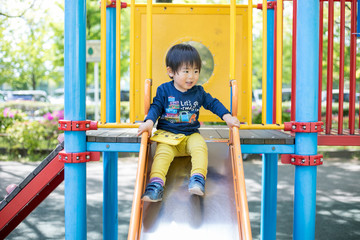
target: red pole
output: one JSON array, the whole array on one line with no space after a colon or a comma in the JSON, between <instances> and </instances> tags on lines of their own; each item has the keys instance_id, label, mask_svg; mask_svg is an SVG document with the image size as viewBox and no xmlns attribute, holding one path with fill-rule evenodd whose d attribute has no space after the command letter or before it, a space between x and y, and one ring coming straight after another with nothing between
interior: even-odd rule
<instances>
[{"instance_id":1,"label":"red pole","mask_svg":"<svg viewBox=\"0 0 360 240\"><path fill-rule=\"evenodd\" d=\"M329 0L329 4L328 31L328 55L327 76L327 91L326 118L326 134L330 134L331 129L332 117L332 100L333 78L333 34L334 28L333 30L334 14L334 0Z\"/></svg>"},{"instance_id":2,"label":"red pole","mask_svg":"<svg viewBox=\"0 0 360 240\"><path fill-rule=\"evenodd\" d=\"M344 58L345 38L345 0L341 0L340 17L340 51L339 82L339 95L338 126L338 134L343 134L343 111L344 91Z\"/></svg>"},{"instance_id":3,"label":"red pole","mask_svg":"<svg viewBox=\"0 0 360 240\"><path fill-rule=\"evenodd\" d=\"M277 13L276 15L277 10L277 6L275 3L274 10L275 14L274 15L275 20L274 21L274 60L273 83L273 124L277 123L276 122L276 80L277 82L276 75L276 62L277 64L276 58L277 60L276 56L277 48L276 49L277 41L277 26Z\"/></svg>"},{"instance_id":4,"label":"red pole","mask_svg":"<svg viewBox=\"0 0 360 240\"><path fill-rule=\"evenodd\" d=\"M350 90L349 95L349 124L350 134L354 134L355 130L355 105L356 83L356 35L353 33L356 33L356 0L351 1L351 32L350 53Z\"/></svg>"},{"instance_id":5,"label":"red pole","mask_svg":"<svg viewBox=\"0 0 360 240\"><path fill-rule=\"evenodd\" d=\"M292 31L293 35L292 40L292 75L291 94L291 121L295 121L296 105L296 40L297 34L296 36L297 30L296 32L297 20L297 0L293 0L293 27Z\"/></svg>"},{"instance_id":6,"label":"red pole","mask_svg":"<svg viewBox=\"0 0 360 240\"><path fill-rule=\"evenodd\" d=\"M319 18L320 22L319 27L319 86L318 93L319 97L318 102L318 121L321 121L322 109L321 102L322 104L322 71L323 63L322 65L323 57L323 1L321 0L320 3L320 11Z\"/></svg>"}]
</instances>

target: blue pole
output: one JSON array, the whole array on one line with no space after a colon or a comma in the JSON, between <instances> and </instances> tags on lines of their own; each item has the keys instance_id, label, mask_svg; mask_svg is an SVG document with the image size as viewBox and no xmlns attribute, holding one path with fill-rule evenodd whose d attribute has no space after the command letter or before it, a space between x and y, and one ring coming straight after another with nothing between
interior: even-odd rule
<instances>
[{"instance_id":1,"label":"blue pole","mask_svg":"<svg viewBox=\"0 0 360 240\"><path fill-rule=\"evenodd\" d=\"M276 239L276 227L277 193L277 187L278 165L278 154L263 154L262 185L261 221L260 229L261 239ZM267 113L266 120L267 125L273 123L273 103L274 63L274 27L275 23L274 21L275 13L274 9L268 9L267 14L267 70L267 88L266 111Z\"/></svg>"},{"instance_id":2,"label":"blue pole","mask_svg":"<svg viewBox=\"0 0 360 240\"><path fill-rule=\"evenodd\" d=\"M118 164L117 162L118 158L118 152L104 152L103 155L104 175L103 188L103 239L110 240L118 239L118 184L117 180L118 170L117 172ZM106 110L106 122L116 122L116 56L115 52L116 48L116 8L107 8L106 33L107 33L106 40L106 57L107 55L106 64L106 77L107 75L106 84L106 101L107 105Z\"/></svg>"},{"instance_id":3,"label":"blue pole","mask_svg":"<svg viewBox=\"0 0 360 240\"><path fill-rule=\"evenodd\" d=\"M274 9L268 9L267 16L267 70L267 94L266 104L267 102L266 109L267 114L266 119L266 123L271 124L273 121L273 100L274 94L273 96L274 72L274 25L275 27L274 18L275 16Z\"/></svg>"},{"instance_id":4,"label":"blue pole","mask_svg":"<svg viewBox=\"0 0 360 240\"><path fill-rule=\"evenodd\" d=\"M64 58L64 69L65 107L64 116L66 120L85 120L85 90L86 68L85 64L86 60L85 50L86 10L86 0L73 1L71 0L65 0L65 35ZM86 163L65 163L65 239L86 239ZM67 153L86 152L86 136L85 131L65 131L65 150Z\"/></svg>"},{"instance_id":5,"label":"blue pole","mask_svg":"<svg viewBox=\"0 0 360 240\"><path fill-rule=\"evenodd\" d=\"M317 122L317 115L318 113L316 105L318 101L318 81L319 25L319 0L304 0L297 3L297 24L296 75L297 82L296 83L296 121L301 122ZM309 240L315 238L315 223L316 201L316 188L317 166L295 166L294 206L294 214L293 233L294 239L305 239ZM295 154L302 155L317 155L317 133L295 133Z\"/></svg>"},{"instance_id":6,"label":"blue pole","mask_svg":"<svg viewBox=\"0 0 360 240\"><path fill-rule=\"evenodd\" d=\"M260 231L261 233L261 239L276 239L276 221L277 217L276 213L277 207L277 186L278 164L278 154L263 154L262 184L262 191L261 214L261 227Z\"/></svg>"}]
</instances>

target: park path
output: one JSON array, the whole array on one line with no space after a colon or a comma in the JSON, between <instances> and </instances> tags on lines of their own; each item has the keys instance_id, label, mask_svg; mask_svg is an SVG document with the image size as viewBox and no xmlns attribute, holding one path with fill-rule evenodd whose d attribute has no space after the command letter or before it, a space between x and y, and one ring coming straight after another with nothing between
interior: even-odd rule
<instances>
[{"instance_id":1,"label":"park path","mask_svg":"<svg viewBox=\"0 0 360 240\"><path fill-rule=\"evenodd\" d=\"M324 165L318 167L317 176L317 207L315 240L343 239L351 240L360 239L360 159L346 154L337 154L337 156L325 159ZM64 185L63 183L6 238L11 240L34 239L64 239L65 234L64 223ZM87 239L92 240L102 239L102 178L103 167L101 162L89 162L87 166L87 224L88 232ZM277 240L283 240L292 239L293 199L294 166L284 165L279 163L278 174L278 199ZM132 201L133 186L135 181L135 176L138 160L134 157L124 157L119 159L118 167L119 228L119 240L126 239ZM249 209L253 238L259 240L260 232L261 186L262 163L258 156L244 162ZM18 183L40 163L0 162L0 199L6 194L5 187L12 183ZM346 155L346 160L340 157Z\"/></svg>"}]
</instances>

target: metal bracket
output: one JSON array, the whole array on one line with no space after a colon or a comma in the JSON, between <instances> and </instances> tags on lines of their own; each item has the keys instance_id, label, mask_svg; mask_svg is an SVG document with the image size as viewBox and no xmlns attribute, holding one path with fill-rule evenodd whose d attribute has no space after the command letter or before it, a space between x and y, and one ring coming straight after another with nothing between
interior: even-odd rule
<instances>
[{"instance_id":1,"label":"metal bracket","mask_svg":"<svg viewBox=\"0 0 360 240\"><path fill-rule=\"evenodd\" d=\"M268 2L267 3L267 9L274 9L277 4L277 2L275 1L270 1ZM257 9L263 9L263 4L261 3L259 4L257 4Z\"/></svg>"},{"instance_id":2,"label":"metal bracket","mask_svg":"<svg viewBox=\"0 0 360 240\"><path fill-rule=\"evenodd\" d=\"M322 165L323 163L323 156L322 154L312 155L306 155L286 154L282 154L281 157L281 162L284 164L290 164L300 166L313 166Z\"/></svg>"},{"instance_id":3,"label":"metal bracket","mask_svg":"<svg viewBox=\"0 0 360 240\"><path fill-rule=\"evenodd\" d=\"M284 130L287 131L296 132L311 133L318 132L322 132L324 128L324 123L322 122L297 122L291 121L293 122L285 122L284 125Z\"/></svg>"},{"instance_id":4,"label":"metal bracket","mask_svg":"<svg viewBox=\"0 0 360 240\"><path fill-rule=\"evenodd\" d=\"M107 0L107 6L105 7L110 8L116 8L116 0ZM125 2L121 2L121 9L126 8L127 8L127 3Z\"/></svg>"},{"instance_id":5,"label":"metal bracket","mask_svg":"<svg viewBox=\"0 0 360 240\"><path fill-rule=\"evenodd\" d=\"M97 130L97 121L89 121L91 120L79 121L61 120L59 120L58 129L64 131L82 131L93 130Z\"/></svg>"},{"instance_id":6,"label":"metal bracket","mask_svg":"<svg viewBox=\"0 0 360 240\"><path fill-rule=\"evenodd\" d=\"M65 151L61 151L58 155L59 160L60 162L69 163L80 163L92 161L99 161L100 159L100 152L89 152L71 153L66 153Z\"/></svg>"}]
</instances>

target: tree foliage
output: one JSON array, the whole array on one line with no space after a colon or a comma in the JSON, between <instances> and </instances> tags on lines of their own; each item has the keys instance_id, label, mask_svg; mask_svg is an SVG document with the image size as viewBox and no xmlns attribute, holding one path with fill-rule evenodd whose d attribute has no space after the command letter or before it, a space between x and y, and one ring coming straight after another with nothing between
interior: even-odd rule
<instances>
[{"instance_id":1,"label":"tree foliage","mask_svg":"<svg viewBox=\"0 0 360 240\"><path fill-rule=\"evenodd\" d=\"M13 89L43 89L47 90L48 86L59 87L63 86L64 44L64 26L63 19L54 19L49 8L44 8L45 0L18 0L10 1L0 0L0 75L0 85L6 84ZM292 64L291 60L292 52L292 3L285 3L284 17L283 48L283 82L285 87L290 86ZM260 88L262 76L262 23L261 10L254 9L253 61L253 88ZM121 72L122 80L128 80L130 51L129 43L130 9L122 9L121 26ZM86 40L100 40L100 5L98 0L87 0ZM339 21L340 11L337 4L335 8L334 53L334 86L338 87L339 75L339 58L340 40ZM346 19L345 62L345 87L348 83L350 56L350 8L347 2ZM327 21L327 4L324 4L324 27L323 36L324 40L323 51L323 86L326 86L327 68L327 40L328 36ZM94 76L94 64L87 63L87 85L92 87ZM64 1L56 0L52 1L52 8L59 8L64 16ZM224 0L208 0L209 3L228 3ZM157 0L157 2L171 2L171 0ZM236 1L241 4L247 1ZM199 2L199 0L192 0L191 2ZM356 74L360 76L360 69ZM191 0L184 0L185 3Z\"/></svg>"},{"instance_id":2,"label":"tree foliage","mask_svg":"<svg viewBox=\"0 0 360 240\"><path fill-rule=\"evenodd\" d=\"M31 1L19 2L19 6L23 6L24 9L18 9L13 1L8 3L4 3L9 9L14 8L7 11L20 12L20 14L15 13L13 14L2 11L0 15L1 20L0 29L0 36L2 36L2 40L0 43L1 50L0 71L0 84L6 83L12 89L46 89L49 81L57 82L61 80L61 74L55 74L57 65L54 64L55 55L53 51L56 49L52 40L53 36L53 32L51 28L50 14L49 9L45 9L42 1Z\"/></svg>"}]
</instances>

